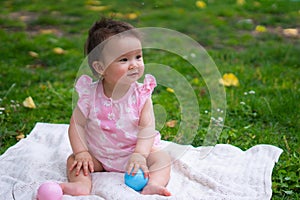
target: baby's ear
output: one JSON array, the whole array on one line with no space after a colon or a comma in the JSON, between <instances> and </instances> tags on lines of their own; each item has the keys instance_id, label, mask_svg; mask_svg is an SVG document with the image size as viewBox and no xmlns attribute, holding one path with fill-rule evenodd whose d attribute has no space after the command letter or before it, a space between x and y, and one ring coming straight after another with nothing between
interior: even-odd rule
<instances>
[{"instance_id":1,"label":"baby's ear","mask_svg":"<svg viewBox=\"0 0 300 200\"><path fill-rule=\"evenodd\" d=\"M103 74L105 68L103 63L99 61L94 61L92 64L92 66L97 73L102 74Z\"/></svg>"}]
</instances>

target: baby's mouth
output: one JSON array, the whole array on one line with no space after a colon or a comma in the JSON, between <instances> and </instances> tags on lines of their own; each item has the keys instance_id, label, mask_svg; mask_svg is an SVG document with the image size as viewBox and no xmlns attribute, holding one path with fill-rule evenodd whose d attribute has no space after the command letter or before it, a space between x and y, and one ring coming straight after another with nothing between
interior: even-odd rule
<instances>
[{"instance_id":1,"label":"baby's mouth","mask_svg":"<svg viewBox=\"0 0 300 200\"><path fill-rule=\"evenodd\" d=\"M133 71L135 72L130 72L126 75L131 76L135 76L139 75L139 72L137 71Z\"/></svg>"}]
</instances>

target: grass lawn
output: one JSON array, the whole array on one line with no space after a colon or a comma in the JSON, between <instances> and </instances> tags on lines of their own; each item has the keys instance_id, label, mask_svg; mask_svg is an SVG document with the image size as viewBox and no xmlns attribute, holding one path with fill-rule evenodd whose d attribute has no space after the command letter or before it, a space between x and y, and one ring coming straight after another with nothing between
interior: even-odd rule
<instances>
[{"instance_id":1,"label":"grass lawn","mask_svg":"<svg viewBox=\"0 0 300 200\"><path fill-rule=\"evenodd\" d=\"M0 5L0 121L0 154L4 153L6 149L18 142L19 138L27 135L37 122L68 123L72 110L73 85L79 68L83 60L83 47L88 29L99 16L111 16L131 23L137 27L162 27L178 31L187 35L203 46L216 64L221 74L232 73L239 79L239 86L226 87L226 97L227 103L225 125L217 143L228 143L245 150L257 144L270 144L282 148L284 152L275 166L272 177L273 199L300 199L300 144L300 20L300 1L294 0L279 1L273 0L226 0L222 1L212 0L203 1L157 0L134 1L124 0L109 1L85 0L38 1L12 0L1 0ZM164 51L145 49L145 62L160 63L171 67L183 75L195 92L198 101L201 116L199 121L200 125L192 144L198 146L202 145L211 117L211 104L209 91L203 79L192 66L179 56ZM166 111L167 124L160 130L164 139L171 140L176 139L181 118L178 99L171 90L161 85L156 88L153 98L153 103L163 106ZM25 108L22 103L30 95L36 104L36 109Z\"/></svg>"}]
</instances>

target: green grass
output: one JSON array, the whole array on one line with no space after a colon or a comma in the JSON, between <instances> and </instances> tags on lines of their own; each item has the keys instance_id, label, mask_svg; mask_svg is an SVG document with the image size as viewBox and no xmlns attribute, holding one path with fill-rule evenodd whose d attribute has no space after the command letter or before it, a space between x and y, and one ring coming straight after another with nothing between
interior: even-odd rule
<instances>
[{"instance_id":1,"label":"green grass","mask_svg":"<svg viewBox=\"0 0 300 200\"><path fill-rule=\"evenodd\" d=\"M17 142L16 136L21 133L28 134L37 122L68 123L72 110L72 100L73 86L79 66L83 60L83 47L87 31L91 24L102 15L109 16L114 12L117 19L128 21L137 27L163 27L179 31L190 36L204 46L222 74L232 72L238 77L241 86L226 88L227 102L227 114L224 128L217 143L229 143L245 150L256 144L270 144L281 147L284 151L274 169L272 178L273 184L273 199L299 199L300 155L299 139L300 125L300 58L300 37L286 37L281 31L286 28L300 28L300 2L295 0L285 1L255 1L247 0L245 5L237 5L235 0L217 1L206 1L207 7L203 9L197 8L194 1L174 1L170 0L158 1L101 1L108 9L100 12L88 10L87 1L76 0L54 1L27 1L3 0L0 4L0 73L0 154ZM185 76L197 94L201 116L200 127L192 144L198 146L202 145L210 118L210 95L200 75L187 63L181 58L170 53L148 49L145 53L146 62L154 62L171 66ZM167 112L167 120L180 120L179 104L173 94L166 91L166 87L158 86L153 96L153 102L164 106ZM179 122L174 128L164 127L161 131L164 139L172 140L176 138ZM36 104L37 109L29 109L22 106L23 99L31 95ZM263 33L255 33L256 25L264 25L268 31ZM53 53L54 47L60 47L66 50L66 54L60 55ZM136 13L139 17L131 20L125 17L129 13ZM38 59L28 55L30 51L38 52ZM41 33L47 29L52 29L50 34ZM255 90L255 94L248 93Z\"/></svg>"}]
</instances>

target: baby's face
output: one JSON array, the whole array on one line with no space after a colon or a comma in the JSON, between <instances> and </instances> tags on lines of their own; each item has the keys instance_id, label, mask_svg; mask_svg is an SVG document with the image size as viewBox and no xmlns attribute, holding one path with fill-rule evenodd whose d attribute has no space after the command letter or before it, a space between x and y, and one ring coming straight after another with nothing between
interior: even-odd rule
<instances>
[{"instance_id":1,"label":"baby's face","mask_svg":"<svg viewBox=\"0 0 300 200\"><path fill-rule=\"evenodd\" d=\"M134 37L128 36L114 37L106 43L102 53L104 59L104 63L105 69L103 75L105 81L113 85L117 84L117 82L125 84L130 84L139 79L143 75L144 71L144 64L142 54L142 48L140 40Z\"/></svg>"}]
</instances>

